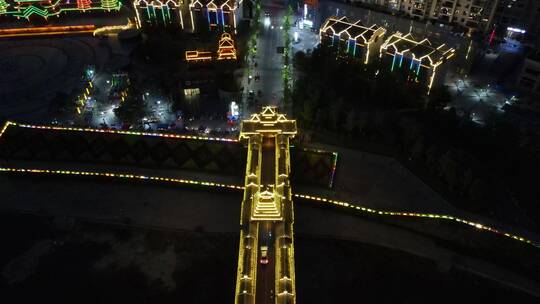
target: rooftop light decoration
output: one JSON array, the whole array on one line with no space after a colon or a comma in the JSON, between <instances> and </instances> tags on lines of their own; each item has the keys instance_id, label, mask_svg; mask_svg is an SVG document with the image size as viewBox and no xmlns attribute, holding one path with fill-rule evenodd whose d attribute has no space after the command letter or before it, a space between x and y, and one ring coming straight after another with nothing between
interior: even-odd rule
<instances>
[{"instance_id":1,"label":"rooftop light decoration","mask_svg":"<svg viewBox=\"0 0 540 304\"><path fill-rule=\"evenodd\" d=\"M432 87L436 76L437 70L440 66L451 58L455 56L456 52L454 48L449 47L443 44L437 47L433 46L431 42L426 38L419 40L415 39L411 33L405 34L398 32L389 37L380 48L380 57L387 56L392 56L392 62L391 71L395 71L396 65L401 68L406 60L411 62L408 64L409 70L413 70L417 78L422 69L429 71L428 84L428 94Z\"/></svg>"},{"instance_id":2,"label":"rooftop light decoration","mask_svg":"<svg viewBox=\"0 0 540 304\"><path fill-rule=\"evenodd\" d=\"M344 42L346 45L345 54L353 56L353 57L360 56L365 65L369 62L370 50L376 43L381 43L383 38L386 33L386 29L375 24L368 27L364 26L361 21L351 22L345 17L340 18L333 16L326 20L321 27L319 33L321 43L325 37L331 39L331 45L335 46L339 49ZM363 50L360 55L359 50Z\"/></svg>"},{"instance_id":3,"label":"rooftop light decoration","mask_svg":"<svg viewBox=\"0 0 540 304\"><path fill-rule=\"evenodd\" d=\"M58 17L65 13L74 13L72 12L83 13L89 11L104 11L106 12L119 11L122 5L119 0L83 0L65 1L59 0L43 1L21 0L0 0L0 16L4 16L13 17L17 19L23 18L29 20L33 16L39 16L45 19L56 16Z\"/></svg>"}]
</instances>

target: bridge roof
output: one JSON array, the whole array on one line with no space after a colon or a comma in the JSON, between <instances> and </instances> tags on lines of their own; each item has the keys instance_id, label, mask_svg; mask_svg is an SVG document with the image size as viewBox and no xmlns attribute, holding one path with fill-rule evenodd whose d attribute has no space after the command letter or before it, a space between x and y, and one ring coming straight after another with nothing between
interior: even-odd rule
<instances>
[{"instance_id":1,"label":"bridge roof","mask_svg":"<svg viewBox=\"0 0 540 304\"><path fill-rule=\"evenodd\" d=\"M262 113L254 114L247 120L242 121L240 134L240 138L247 138L251 135L260 134L285 134L294 136L297 132L296 121L287 119L285 115L278 113L276 107L272 106L263 107Z\"/></svg>"}]
</instances>

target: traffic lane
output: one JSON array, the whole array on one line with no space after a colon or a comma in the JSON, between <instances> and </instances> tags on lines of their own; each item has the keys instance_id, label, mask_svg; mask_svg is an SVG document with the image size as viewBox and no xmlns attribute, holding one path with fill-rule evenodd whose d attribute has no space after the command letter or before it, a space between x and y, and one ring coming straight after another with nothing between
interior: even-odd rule
<instances>
[{"instance_id":1,"label":"traffic lane","mask_svg":"<svg viewBox=\"0 0 540 304\"><path fill-rule=\"evenodd\" d=\"M259 91L260 89L262 94L261 102L264 104L270 104L277 105L278 98L281 94L282 88L281 70L283 63L282 54L277 54L277 47L282 45L283 31L278 28L270 29L272 28L266 28L261 36L260 45L261 45L262 55L260 59L258 72L260 76L260 82L257 86Z\"/></svg>"},{"instance_id":2,"label":"traffic lane","mask_svg":"<svg viewBox=\"0 0 540 304\"><path fill-rule=\"evenodd\" d=\"M276 182L275 178L275 174L276 166L275 167L276 155L275 138L271 137L264 137L262 147L262 158L261 179L261 183L263 187L267 187L269 185L274 185Z\"/></svg>"},{"instance_id":3,"label":"traffic lane","mask_svg":"<svg viewBox=\"0 0 540 304\"><path fill-rule=\"evenodd\" d=\"M259 226L259 258L261 253L260 249L263 245L268 247L267 255L268 259L268 264L262 264L259 259L257 269L256 303L274 303L275 272L275 253L274 255L275 248L273 240L273 223L268 221L269 222L261 222Z\"/></svg>"}]
</instances>

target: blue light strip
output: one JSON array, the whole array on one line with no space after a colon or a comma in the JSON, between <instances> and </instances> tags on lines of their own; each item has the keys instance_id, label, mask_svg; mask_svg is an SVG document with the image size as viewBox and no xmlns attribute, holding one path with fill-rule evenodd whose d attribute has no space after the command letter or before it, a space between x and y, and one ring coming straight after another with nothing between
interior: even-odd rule
<instances>
[{"instance_id":1,"label":"blue light strip","mask_svg":"<svg viewBox=\"0 0 540 304\"><path fill-rule=\"evenodd\" d=\"M222 25L225 26L224 13L222 9L221 12Z\"/></svg>"}]
</instances>

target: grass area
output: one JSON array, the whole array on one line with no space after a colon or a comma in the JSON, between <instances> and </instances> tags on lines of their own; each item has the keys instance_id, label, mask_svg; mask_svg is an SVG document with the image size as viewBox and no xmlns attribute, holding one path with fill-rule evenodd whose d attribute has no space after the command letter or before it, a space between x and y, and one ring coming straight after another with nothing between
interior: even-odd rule
<instances>
[{"instance_id":1,"label":"grass area","mask_svg":"<svg viewBox=\"0 0 540 304\"><path fill-rule=\"evenodd\" d=\"M47 223L43 218L24 215L2 214L2 239L6 238L8 234L17 239L18 250L14 250L8 255L3 253L1 262L4 267L2 282L4 289L2 299L17 299L17 303L27 303L46 300L53 300L57 303L179 303L227 303L233 298L236 267L238 239L236 235L209 234L202 232L168 232L80 222L67 231L58 230ZM46 253L42 255L30 275L23 280L9 284L5 274L5 266L13 261L13 257L18 253L28 259L29 244L43 236L29 235L25 230L42 228L43 224L50 233L45 239L52 241L62 239L61 245L52 245Z\"/></svg>"},{"instance_id":2,"label":"grass area","mask_svg":"<svg viewBox=\"0 0 540 304\"><path fill-rule=\"evenodd\" d=\"M507 298L517 303L535 303L536 299L467 273L452 269L446 271L431 261L390 249L348 241L324 240L300 236L296 238L297 296L298 303L355 303L359 302L372 303L453 303L466 301L497 302Z\"/></svg>"},{"instance_id":3,"label":"grass area","mask_svg":"<svg viewBox=\"0 0 540 304\"><path fill-rule=\"evenodd\" d=\"M7 159L20 159L30 161L48 161L52 162L63 161L107 165L112 167L117 166L125 166L154 169L182 169L236 176L243 176L245 167L246 151L242 143L186 139L118 134L108 134L87 132L55 131L24 128L11 126L0 139L0 157ZM292 176L292 183L315 185L327 188L331 181L334 156L331 152L316 151L300 148L291 149L291 160L297 173Z\"/></svg>"},{"instance_id":4,"label":"grass area","mask_svg":"<svg viewBox=\"0 0 540 304\"><path fill-rule=\"evenodd\" d=\"M369 214L327 205L315 205L312 201L300 208L321 208L338 213L349 214L357 218L396 227L405 231L409 231L419 236L423 236L435 243L437 246L467 257L475 258L492 264L520 275L534 281L540 281L540 249L528 244L496 234L477 229L454 222L440 219L405 217L384 216ZM297 203L303 203L302 199L296 199Z\"/></svg>"},{"instance_id":5,"label":"grass area","mask_svg":"<svg viewBox=\"0 0 540 304\"><path fill-rule=\"evenodd\" d=\"M11 242L2 252L2 300L17 299L17 303L53 300L57 303L229 303L233 300L237 257L238 235L209 233L202 231L162 231L86 222L73 222L32 215L0 213L0 232L2 239ZM472 275L439 266L430 261L397 251L355 242L314 238L300 235L296 240L296 263L298 302L303 303L355 302L355 298L374 303L427 303L436 298L438 303L462 300L474 300L493 301L510 298L517 303L533 303L534 299ZM6 267L18 259L30 259L29 250L45 240L53 243L40 257L32 270L24 279L7 284Z\"/></svg>"}]
</instances>

